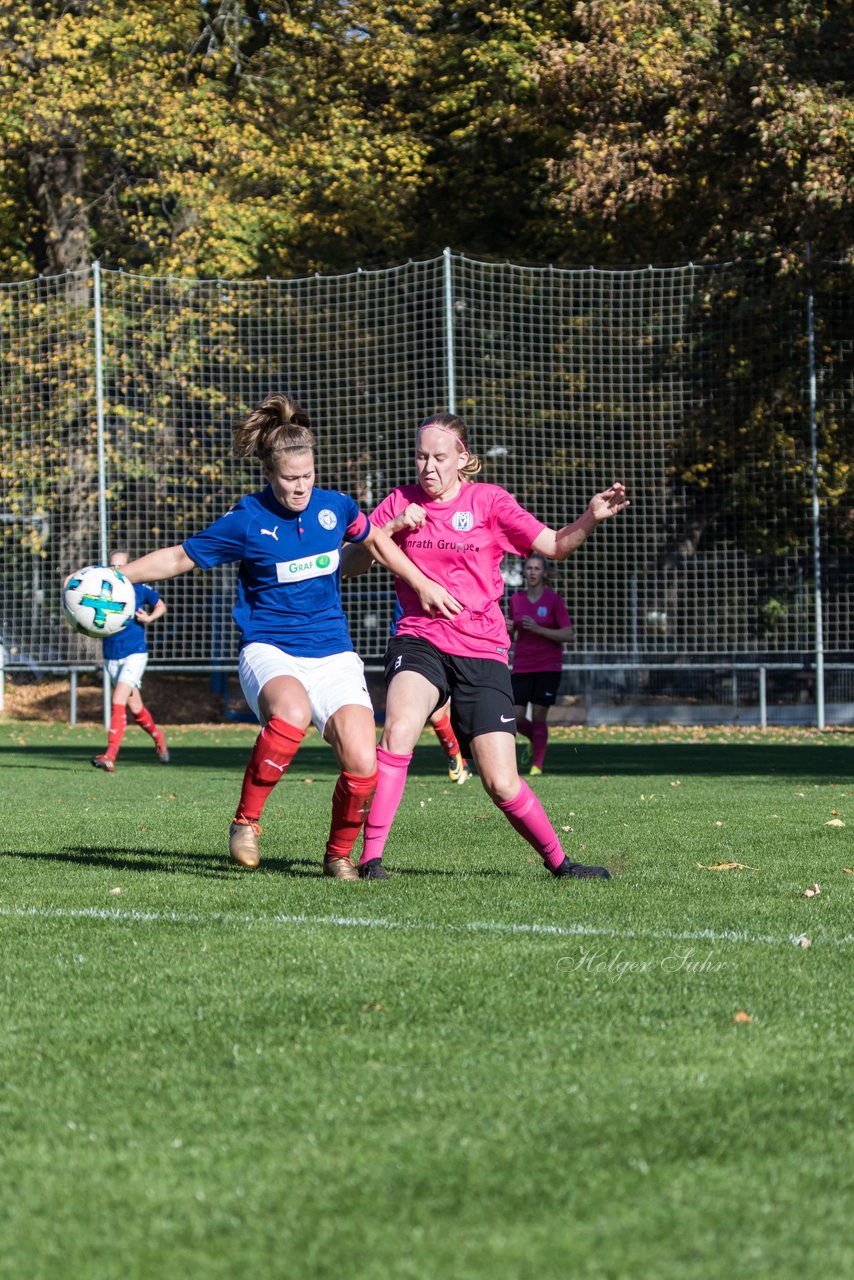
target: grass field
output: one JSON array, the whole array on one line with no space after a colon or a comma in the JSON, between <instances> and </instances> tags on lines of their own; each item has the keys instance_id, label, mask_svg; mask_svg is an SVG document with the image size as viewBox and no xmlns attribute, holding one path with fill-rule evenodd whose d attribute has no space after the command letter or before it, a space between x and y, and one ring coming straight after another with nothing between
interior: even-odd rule
<instances>
[{"instance_id":1,"label":"grass field","mask_svg":"<svg viewBox=\"0 0 854 1280\"><path fill-rule=\"evenodd\" d=\"M659 731L564 732L535 786L573 856L611 866L612 882L555 882L487 800L478 782L450 787L434 740L419 747L387 854L390 882L344 884L319 877L334 772L331 752L312 736L265 812L262 868L252 875L231 868L222 852L252 731L232 726L172 733L173 764L157 766L147 738L130 730L114 777L90 769L102 730L0 724L3 978L0 1275L18 1280L183 1277L516 1277L699 1280L721 1277L842 1277L854 1274L850 1205L852 895L854 891L854 734Z\"/></svg>"}]
</instances>

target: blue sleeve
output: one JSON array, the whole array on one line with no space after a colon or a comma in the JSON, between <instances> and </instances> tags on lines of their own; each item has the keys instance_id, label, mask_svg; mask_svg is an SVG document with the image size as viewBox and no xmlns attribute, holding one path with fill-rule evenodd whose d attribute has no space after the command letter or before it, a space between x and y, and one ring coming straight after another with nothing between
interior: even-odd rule
<instances>
[{"instance_id":1,"label":"blue sleeve","mask_svg":"<svg viewBox=\"0 0 854 1280\"><path fill-rule=\"evenodd\" d=\"M188 556L202 569L209 569L215 566L242 560L245 546L245 523L236 509L226 513L206 529L199 533L188 538L182 545Z\"/></svg>"},{"instance_id":2,"label":"blue sleeve","mask_svg":"<svg viewBox=\"0 0 854 1280\"><path fill-rule=\"evenodd\" d=\"M142 608L146 607L153 609L155 605L159 603L161 598L158 592L148 584L138 584L136 591L136 604L137 608Z\"/></svg>"},{"instance_id":3,"label":"blue sleeve","mask_svg":"<svg viewBox=\"0 0 854 1280\"><path fill-rule=\"evenodd\" d=\"M352 501L352 510L349 506L344 515L348 522L343 540L352 543L357 543L363 541L371 530L371 524L367 516L360 509L356 503Z\"/></svg>"}]
</instances>

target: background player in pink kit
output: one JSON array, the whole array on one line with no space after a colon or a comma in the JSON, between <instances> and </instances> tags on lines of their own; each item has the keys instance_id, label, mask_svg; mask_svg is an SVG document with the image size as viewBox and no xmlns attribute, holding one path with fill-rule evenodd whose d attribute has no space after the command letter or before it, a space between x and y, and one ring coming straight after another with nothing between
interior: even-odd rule
<instances>
[{"instance_id":1,"label":"background player in pink kit","mask_svg":"<svg viewBox=\"0 0 854 1280\"><path fill-rule=\"evenodd\" d=\"M371 514L372 523L384 528L397 521L395 540L413 563L442 583L464 609L450 617L427 614L405 582L396 583L403 613L385 656L388 692L384 730L378 752L379 783L367 823L358 874L367 879L387 879L381 860L387 836L401 799L412 752L428 716L450 696L452 721L464 755L470 752L487 793L521 835L539 852L548 870L557 877L608 878L607 870L571 862L535 795L517 773L515 748L515 719L508 662L509 637L499 602L504 590L499 566L505 551L527 556L532 549L561 561L578 548L599 523L628 507L623 484L616 483L594 497L579 520L553 531L520 506L508 492L496 485L468 483L480 469L480 460L469 450L466 424L459 416L443 413L426 418L419 427L416 450L417 484L397 487ZM344 573L361 572L368 563L355 547L347 553Z\"/></svg>"},{"instance_id":2,"label":"background player in pink kit","mask_svg":"<svg viewBox=\"0 0 854 1280\"><path fill-rule=\"evenodd\" d=\"M315 487L314 440L307 414L286 395L269 396L233 429L237 454L260 459L267 485L261 492L248 495L206 529L178 545L153 552L126 566L125 575L132 581L175 577L193 568L239 562L238 587L233 617L241 635L239 670L243 694L262 724L244 775L242 791L229 835L230 858L248 870L260 863L260 816L268 796L287 770L311 722L334 748L341 771L332 797L332 819L322 874L341 880L358 880L350 855L376 786L376 741L374 716L361 661L354 652L340 598L340 551L345 542L360 542L374 559L406 577L426 615L460 608L442 587L428 580L399 550L383 530L372 527L351 496Z\"/></svg>"},{"instance_id":3,"label":"background player in pink kit","mask_svg":"<svg viewBox=\"0 0 854 1280\"><path fill-rule=\"evenodd\" d=\"M562 597L547 587L548 562L542 554L534 552L525 561L526 590L514 592L509 603L514 633L514 642L511 674L517 731L531 740L531 776L542 774L548 739L548 709L555 704L562 673L562 647L572 638L573 626ZM529 702L531 706L531 720L525 718Z\"/></svg>"}]
</instances>

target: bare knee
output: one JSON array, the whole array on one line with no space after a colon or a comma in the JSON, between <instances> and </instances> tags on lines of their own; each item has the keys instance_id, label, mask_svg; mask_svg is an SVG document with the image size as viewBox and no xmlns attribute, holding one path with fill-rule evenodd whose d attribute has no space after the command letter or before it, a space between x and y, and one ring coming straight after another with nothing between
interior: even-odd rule
<instances>
[{"instance_id":1,"label":"bare knee","mask_svg":"<svg viewBox=\"0 0 854 1280\"><path fill-rule=\"evenodd\" d=\"M371 777L376 770L376 751L373 743L363 744L354 744L350 743L339 759L340 765L343 770L358 777Z\"/></svg>"},{"instance_id":2,"label":"bare knee","mask_svg":"<svg viewBox=\"0 0 854 1280\"><path fill-rule=\"evenodd\" d=\"M514 779L501 779L488 782L483 778L484 788L494 804L501 805L509 802L517 797L520 787L520 780L517 775Z\"/></svg>"}]
</instances>

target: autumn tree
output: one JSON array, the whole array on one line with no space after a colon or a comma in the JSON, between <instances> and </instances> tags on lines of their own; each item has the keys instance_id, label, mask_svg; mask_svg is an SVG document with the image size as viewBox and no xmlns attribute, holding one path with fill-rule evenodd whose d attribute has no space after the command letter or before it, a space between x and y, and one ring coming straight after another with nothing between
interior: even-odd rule
<instances>
[{"instance_id":1,"label":"autumn tree","mask_svg":"<svg viewBox=\"0 0 854 1280\"><path fill-rule=\"evenodd\" d=\"M801 250L808 239L816 249L848 250L853 236L851 193L854 177L854 100L851 91L854 9L844 0L775 0L732 4L717 0L591 0L573 7L578 32L544 41L538 53L538 87L543 116L557 145L548 166L549 201L557 223L551 246L560 258L572 247L600 261L680 261L738 253L758 256L784 248Z\"/></svg>"}]
</instances>

